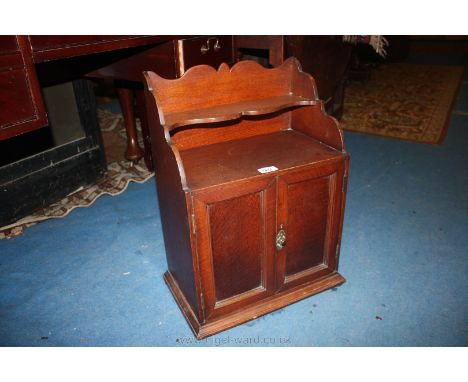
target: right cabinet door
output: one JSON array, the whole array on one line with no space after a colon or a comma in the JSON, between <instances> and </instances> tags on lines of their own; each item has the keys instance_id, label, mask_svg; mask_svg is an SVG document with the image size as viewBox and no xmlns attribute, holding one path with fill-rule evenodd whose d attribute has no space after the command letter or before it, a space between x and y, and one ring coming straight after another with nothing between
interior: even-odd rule
<instances>
[{"instance_id":1,"label":"right cabinet door","mask_svg":"<svg viewBox=\"0 0 468 382\"><path fill-rule=\"evenodd\" d=\"M276 257L276 283L279 291L312 281L336 271L338 263L338 247L342 218L342 205L344 201L343 181L345 170L345 160L317 166L307 167L301 170L295 170L278 177L278 190L276 230L277 234Z\"/></svg>"}]
</instances>

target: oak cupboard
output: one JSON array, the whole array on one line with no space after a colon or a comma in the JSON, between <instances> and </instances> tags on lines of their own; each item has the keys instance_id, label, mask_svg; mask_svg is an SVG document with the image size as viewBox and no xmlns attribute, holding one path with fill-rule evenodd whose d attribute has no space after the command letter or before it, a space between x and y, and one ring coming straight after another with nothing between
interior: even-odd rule
<instances>
[{"instance_id":1,"label":"oak cupboard","mask_svg":"<svg viewBox=\"0 0 468 382\"><path fill-rule=\"evenodd\" d=\"M342 283L346 280L338 273L338 264L349 160L338 123L324 112L324 103L318 99L314 78L302 72L298 60L290 58L277 68L267 69L252 61L242 61L230 68L224 63L216 70L206 65L194 66L178 80L166 80L151 72L145 72L146 86L146 100L160 210L166 249L168 270L163 277L197 338L202 338L232 327Z\"/></svg>"}]
</instances>

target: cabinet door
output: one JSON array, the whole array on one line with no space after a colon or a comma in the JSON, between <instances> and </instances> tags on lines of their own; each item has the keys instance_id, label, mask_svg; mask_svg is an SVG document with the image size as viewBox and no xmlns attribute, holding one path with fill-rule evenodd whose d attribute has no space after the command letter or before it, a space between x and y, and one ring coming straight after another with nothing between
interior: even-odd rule
<instances>
[{"instance_id":1,"label":"cabinet door","mask_svg":"<svg viewBox=\"0 0 468 382\"><path fill-rule=\"evenodd\" d=\"M193 197L194 218L196 227L194 236L196 241L200 276L202 283L202 298L206 319L219 316L261 299L273 293L274 287L274 252L276 193L276 180L272 177L243 182L239 185L218 187L214 190L196 192Z\"/></svg>"},{"instance_id":2,"label":"cabinet door","mask_svg":"<svg viewBox=\"0 0 468 382\"><path fill-rule=\"evenodd\" d=\"M296 286L300 284L314 280L333 272L337 270L338 240L341 228L343 195L343 179L345 165L344 161L332 163L299 171L288 173L278 178L278 192L277 233L282 229L285 236L285 242L282 249L277 249L277 286L279 290Z\"/></svg>"}]
</instances>

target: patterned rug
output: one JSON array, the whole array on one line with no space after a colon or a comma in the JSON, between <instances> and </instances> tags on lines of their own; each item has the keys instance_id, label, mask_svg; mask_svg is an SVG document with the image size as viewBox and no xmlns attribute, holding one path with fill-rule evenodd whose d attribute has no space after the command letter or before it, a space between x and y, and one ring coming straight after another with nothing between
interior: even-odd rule
<instances>
[{"instance_id":1,"label":"patterned rug","mask_svg":"<svg viewBox=\"0 0 468 382\"><path fill-rule=\"evenodd\" d=\"M384 64L373 70L371 79L365 82L353 82L348 85L345 91L344 112L341 123L343 129L352 131L432 144L441 144L445 138L450 116L463 75L464 67L451 66L404 64Z\"/></svg>"},{"instance_id":2,"label":"patterned rug","mask_svg":"<svg viewBox=\"0 0 468 382\"><path fill-rule=\"evenodd\" d=\"M130 182L142 183L153 177L154 173L148 171L143 162L133 165L124 159L124 154L126 146L126 134L123 119L121 114L116 114L104 109L98 109L98 114L108 165L105 177L93 185L80 188L58 202L47 207L8 226L0 227L0 239L7 239L21 234L25 228L51 218L63 218L76 208L81 207L87 207L94 203L99 196L106 195L110 195L114 196L120 194L125 191ZM137 129L141 128L137 119ZM143 147L142 141L139 146ZM139 136L141 140L141 132Z\"/></svg>"}]
</instances>

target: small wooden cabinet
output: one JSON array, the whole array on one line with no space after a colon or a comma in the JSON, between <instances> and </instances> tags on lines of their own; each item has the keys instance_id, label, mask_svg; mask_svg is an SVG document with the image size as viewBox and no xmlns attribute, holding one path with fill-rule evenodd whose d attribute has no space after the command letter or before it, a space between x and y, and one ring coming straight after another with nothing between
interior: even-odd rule
<instances>
[{"instance_id":1,"label":"small wooden cabinet","mask_svg":"<svg viewBox=\"0 0 468 382\"><path fill-rule=\"evenodd\" d=\"M151 72L145 72L147 105L159 200L168 264L165 280L197 338L203 338L270 312L344 282L344 278L337 272L349 158L344 148L343 137L336 121L324 113L323 102L318 99L313 77L301 71L298 60L291 58L275 69L266 69L251 61L242 61L230 68L223 63L218 70L202 65L190 69L178 80L166 80Z\"/></svg>"}]
</instances>

